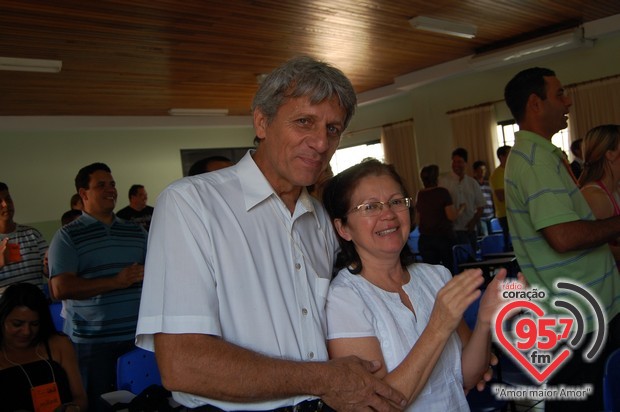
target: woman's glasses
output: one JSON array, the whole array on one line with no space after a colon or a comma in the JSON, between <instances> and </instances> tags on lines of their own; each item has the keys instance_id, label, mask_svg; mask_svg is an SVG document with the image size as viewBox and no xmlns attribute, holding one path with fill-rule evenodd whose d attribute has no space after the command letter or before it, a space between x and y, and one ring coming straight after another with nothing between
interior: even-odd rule
<instances>
[{"instance_id":1,"label":"woman's glasses","mask_svg":"<svg viewBox=\"0 0 620 412\"><path fill-rule=\"evenodd\" d=\"M371 217L379 215L383 211L384 206L388 206L392 211L397 212L409 209L411 205L412 199L407 197L392 199L386 202L370 202L361 204L357 206L350 210L347 214L352 213L358 213L364 217Z\"/></svg>"}]
</instances>

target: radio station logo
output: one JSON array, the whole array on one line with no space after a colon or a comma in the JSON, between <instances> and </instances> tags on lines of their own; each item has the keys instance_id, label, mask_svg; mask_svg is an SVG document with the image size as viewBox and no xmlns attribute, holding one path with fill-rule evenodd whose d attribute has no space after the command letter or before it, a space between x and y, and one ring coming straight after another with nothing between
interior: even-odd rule
<instances>
[{"instance_id":1,"label":"radio station logo","mask_svg":"<svg viewBox=\"0 0 620 412\"><path fill-rule=\"evenodd\" d=\"M592 362L599 356L603 348L607 333L605 314L597 298L583 286L571 281L560 281L555 282L556 296L550 303L548 294L545 290L528 289L518 282L504 282L501 292L507 303L498 311L493 327L495 338L506 356L510 356L522 369L527 374L540 384L544 383L570 359L575 349L584 347L583 355L585 362ZM592 393L592 384L568 388L563 386L555 388L549 386L513 388L509 390L505 385L492 385L497 398L514 399L526 397L544 397L548 399L583 399ZM586 343L586 319L590 317L595 326L592 340ZM551 315L544 308L553 305L556 309Z\"/></svg>"}]
</instances>

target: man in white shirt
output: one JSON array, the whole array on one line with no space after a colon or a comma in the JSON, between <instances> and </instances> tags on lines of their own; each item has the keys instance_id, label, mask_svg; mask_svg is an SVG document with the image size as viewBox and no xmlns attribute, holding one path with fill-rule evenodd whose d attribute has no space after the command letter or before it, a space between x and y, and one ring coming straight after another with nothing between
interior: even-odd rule
<instances>
[{"instance_id":1,"label":"man in white shirt","mask_svg":"<svg viewBox=\"0 0 620 412\"><path fill-rule=\"evenodd\" d=\"M155 351L164 384L181 404L202 411L242 410L269 411L291 410L308 411L394 411L405 402L403 396L372 375L379 367L379 363L363 361L355 357L329 361L325 343L326 329L324 307L337 245L327 214L317 200L309 196L305 187L314 183L326 168L355 109L356 97L350 81L337 69L307 57L291 59L271 74L261 84L252 104L257 145L237 165L206 174L186 178L172 184L159 196L151 227L145 277L137 334L137 345Z\"/></svg>"},{"instance_id":2,"label":"man in white shirt","mask_svg":"<svg viewBox=\"0 0 620 412\"><path fill-rule=\"evenodd\" d=\"M439 186L444 187L449 191L454 205L459 210L459 214L454 224L454 228L458 244L470 244L474 252L476 251L477 239L476 227L481 218L486 201L477 181L466 173L468 154L464 148L457 148L452 153L452 172L439 177Z\"/></svg>"}]
</instances>

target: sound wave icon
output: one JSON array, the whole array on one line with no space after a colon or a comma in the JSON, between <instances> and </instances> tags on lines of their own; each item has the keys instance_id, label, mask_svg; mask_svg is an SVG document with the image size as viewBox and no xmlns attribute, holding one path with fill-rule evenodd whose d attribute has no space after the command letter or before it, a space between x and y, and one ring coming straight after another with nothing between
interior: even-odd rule
<instances>
[{"instance_id":1,"label":"sound wave icon","mask_svg":"<svg viewBox=\"0 0 620 412\"><path fill-rule=\"evenodd\" d=\"M556 283L556 288L561 289L565 289L575 293L587 301L594 313L596 318L596 336L592 344L586 354L584 351L584 358L590 361L594 360L598 356L602 349L607 333L607 327L604 314L601 306L594 296L585 289L572 283L564 282L561 281ZM554 303L555 306L570 311L576 321L577 328L575 334L568 344L573 348L581 346L581 342L584 337L584 320L582 315L578 309L570 303L562 300L556 300Z\"/></svg>"}]
</instances>

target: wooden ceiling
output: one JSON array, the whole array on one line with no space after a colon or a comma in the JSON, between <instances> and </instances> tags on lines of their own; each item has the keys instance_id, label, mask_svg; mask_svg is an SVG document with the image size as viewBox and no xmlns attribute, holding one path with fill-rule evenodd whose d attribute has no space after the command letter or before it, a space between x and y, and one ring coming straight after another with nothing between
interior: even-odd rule
<instances>
[{"instance_id":1,"label":"wooden ceiling","mask_svg":"<svg viewBox=\"0 0 620 412\"><path fill-rule=\"evenodd\" d=\"M63 60L62 72L56 74L0 71L0 115L153 116L166 116L170 108L228 109L230 115L247 115L259 75L266 73L293 55L307 54L332 63L348 74L358 94L391 84L396 77L425 68L470 55L474 52L568 26L574 26L620 13L620 0L436 0L432 1L412 0L157 0L107 1L57 0L53 1L1 0L0 5L0 56ZM413 30L407 20L418 15L476 24L479 34L472 40Z\"/></svg>"}]
</instances>

